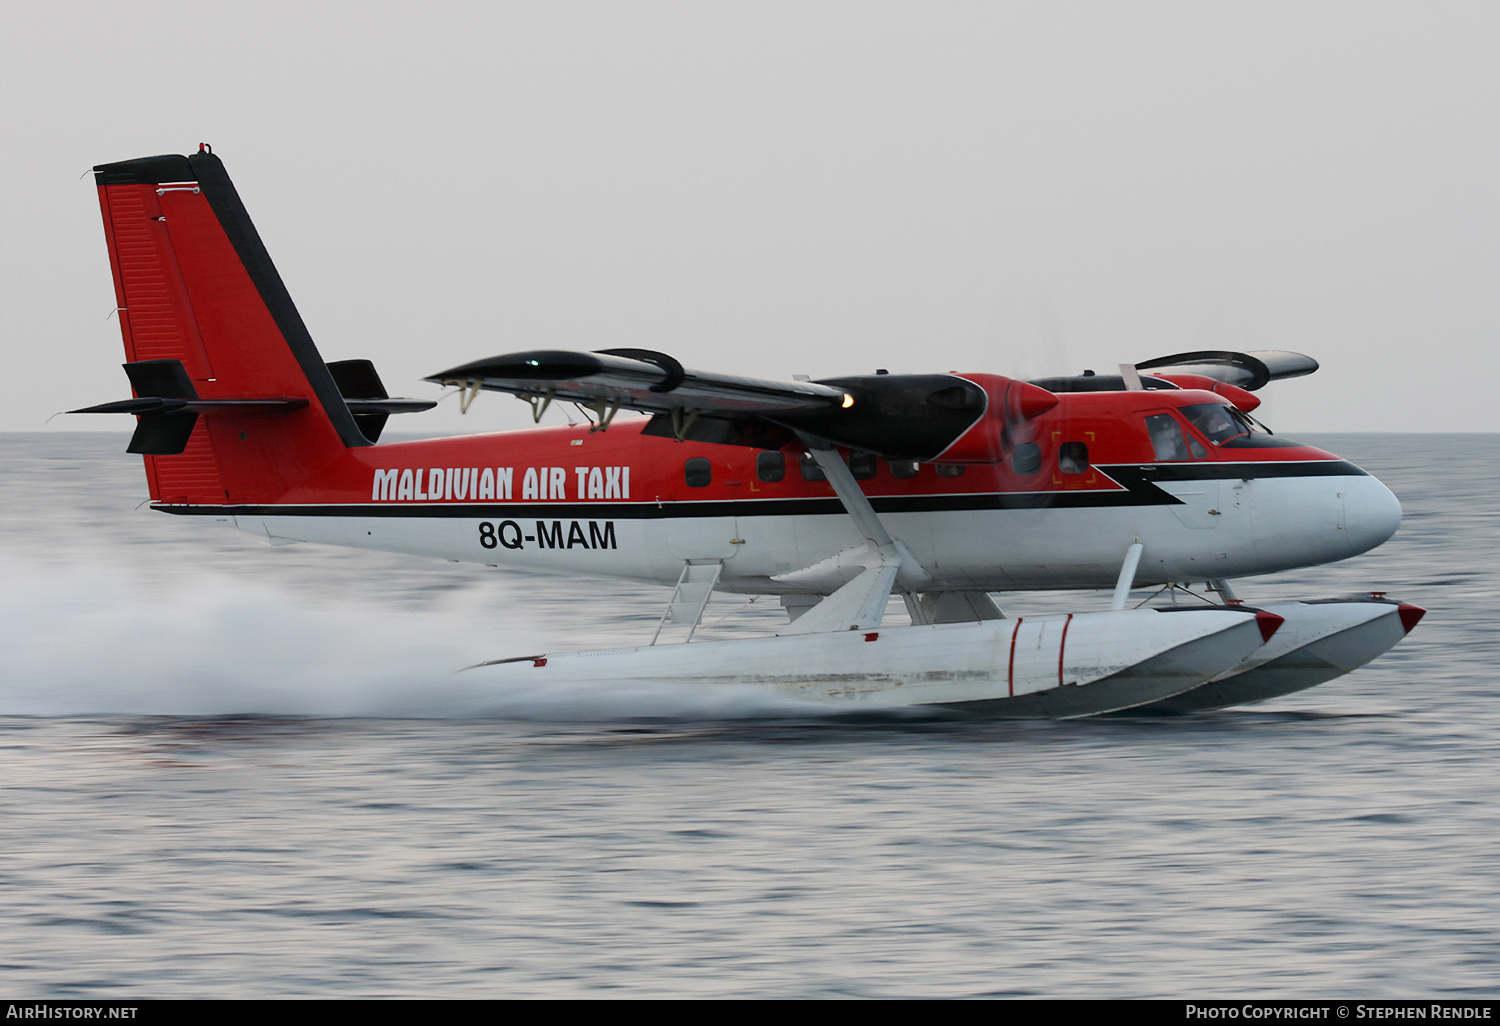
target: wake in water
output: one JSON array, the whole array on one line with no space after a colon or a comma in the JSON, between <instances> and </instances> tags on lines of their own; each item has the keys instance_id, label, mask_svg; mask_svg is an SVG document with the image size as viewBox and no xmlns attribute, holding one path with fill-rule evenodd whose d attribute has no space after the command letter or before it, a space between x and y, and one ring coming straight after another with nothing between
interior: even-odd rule
<instances>
[{"instance_id":1,"label":"wake in water","mask_svg":"<svg viewBox=\"0 0 1500 1026\"><path fill-rule=\"evenodd\" d=\"M588 647L587 642L556 636L518 612L501 623L460 601L436 599L422 610L399 610L367 600L315 605L272 586L207 575L191 577L169 596L145 589L120 573L93 569L53 570L9 562L3 569L8 585L0 602L0 715L284 715L330 717L498 718L569 721L612 721L639 718L724 719L827 715L827 709L786 699L750 686L703 688L682 685L598 682L560 687L499 687L459 669L496 656Z\"/></svg>"}]
</instances>

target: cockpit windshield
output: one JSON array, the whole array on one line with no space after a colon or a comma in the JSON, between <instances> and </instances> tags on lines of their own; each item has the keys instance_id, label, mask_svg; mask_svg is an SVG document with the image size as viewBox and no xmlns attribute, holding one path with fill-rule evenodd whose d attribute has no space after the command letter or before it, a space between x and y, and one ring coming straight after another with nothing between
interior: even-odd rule
<instances>
[{"instance_id":1,"label":"cockpit windshield","mask_svg":"<svg viewBox=\"0 0 1500 1026\"><path fill-rule=\"evenodd\" d=\"M1252 429L1250 420L1233 407L1225 404L1208 403L1182 407L1178 410L1191 422L1193 426L1215 445L1220 445L1232 439L1250 434Z\"/></svg>"}]
</instances>

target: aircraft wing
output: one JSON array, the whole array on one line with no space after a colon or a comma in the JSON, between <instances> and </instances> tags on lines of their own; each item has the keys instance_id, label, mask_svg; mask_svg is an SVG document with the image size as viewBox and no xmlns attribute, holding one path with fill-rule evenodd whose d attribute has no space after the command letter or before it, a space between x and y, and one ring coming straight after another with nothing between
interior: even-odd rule
<instances>
[{"instance_id":1,"label":"aircraft wing","mask_svg":"<svg viewBox=\"0 0 1500 1026\"><path fill-rule=\"evenodd\" d=\"M542 350L503 355L452 368L425 379L475 393L480 390L505 391L531 401L538 416L553 399L575 402L593 409L604 428L619 408L653 414L644 434L705 442L778 449L801 435L899 460L994 461L1003 445L1002 422L1025 420L1055 406L1058 397L1038 387L990 375L925 374L850 376L820 381L777 381L690 370L670 356L650 350L616 349L590 353ZM957 442L977 427L978 431L967 450ZM995 406L982 382L992 378Z\"/></svg>"},{"instance_id":2,"label":"aircraft wing","mask_svg":"<svg viewBox=\"0 0 1500 1026\"><path fill-rule=\"evenodd\" d=\"M1137 371L1202 376L1251 391L1257 390L1271 381L1311 374L1320 368L1317 361L1305 355L1286 351L1258 351L1247 353L1224 351L1196 351L1147 360L1135 365Z\"/></svg>"},{"instance_id":3,"label":"aircraft wing","mask_svg":"<svg viewBox=\"0 0 1500 1026\"><path fill-rule=\"evenodd\" d=\"M536 350L493 357L458 366L424 379L441 384L592 404L597 402L656 415L689 409L726 415L810 413L837 410L853 402L842 389L810 382L787 382L689 370L667 354L635 349L616 349L590 353L550 350Z\"/></svg>"}]
</instances>

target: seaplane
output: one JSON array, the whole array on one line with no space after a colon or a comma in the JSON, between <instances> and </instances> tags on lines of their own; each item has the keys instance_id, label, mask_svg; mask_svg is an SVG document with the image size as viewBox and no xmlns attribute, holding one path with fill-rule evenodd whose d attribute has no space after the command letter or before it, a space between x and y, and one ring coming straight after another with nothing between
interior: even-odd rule
<instances>
[{"instance_id":1,"label":"seaplane","mask_svg":"<svg viewBox=\"0 0 1500 1026\"><path fill-rule=\"evenodd\" d=\"M1022 381L991 373L865 373L816 381L759 379L690 369L668 354L644 349L531 350L473 360L429 376L466 409L482 391L510 394L530 403L537 424L552 404L573 404L587 423L435 439L380 442L388 417L431 409L437 400L392 398L368 359L323 360L221 161L205 144L196 153L138 158L94 167L133 397L69 412L136 416L129 452L143 455L152 509L177 516L212 517L273 542L317 542L519 569L622 578L671 588L654 636L629 649L508 655L466 669L501 684L624 681L760 685L794 698L858 710L929 705L996 717L1062 719L1121 713L1200 713L1286 695L1348 673L1389 649L1417 624L1425 610L1375 593L1247 606L1231 581L1349 558L1386 542L1400 526L1400 503L1379 480L1338 456L1275 434L1254 417L1262 386L1317 370L1315 360L1293 352L1191 352L1120 365L1117 372ZM787 621L767 637L693 640L714 592L779 598ZM1030 591L1107 592L1108 608L1030 616L1011 605Z\"/></svg>"}]
</instances>

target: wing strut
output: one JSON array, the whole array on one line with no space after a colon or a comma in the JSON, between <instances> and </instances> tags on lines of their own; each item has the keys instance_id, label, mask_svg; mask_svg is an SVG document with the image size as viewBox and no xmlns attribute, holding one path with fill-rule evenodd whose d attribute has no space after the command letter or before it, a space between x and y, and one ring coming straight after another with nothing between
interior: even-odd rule
<instances>
[{"instance_id":1,"label":"wing strut","mask_svg":"<svg viewBox=\"0 0 1500 1026\"><path fill-rule=\"evenodd\" d=\"M864 567L857 575L779 632L783 636L849 630L874 630L882 624L885 607L893 587L899 587L904 595L919 590L930 578L907 547L890 535L837 450L827 441L799 432L798 436L821 469L864 539L864 543L803 570L775 578L788 581L804 575L811 577L859 566Z\"/></svg>"}]
</instances>

